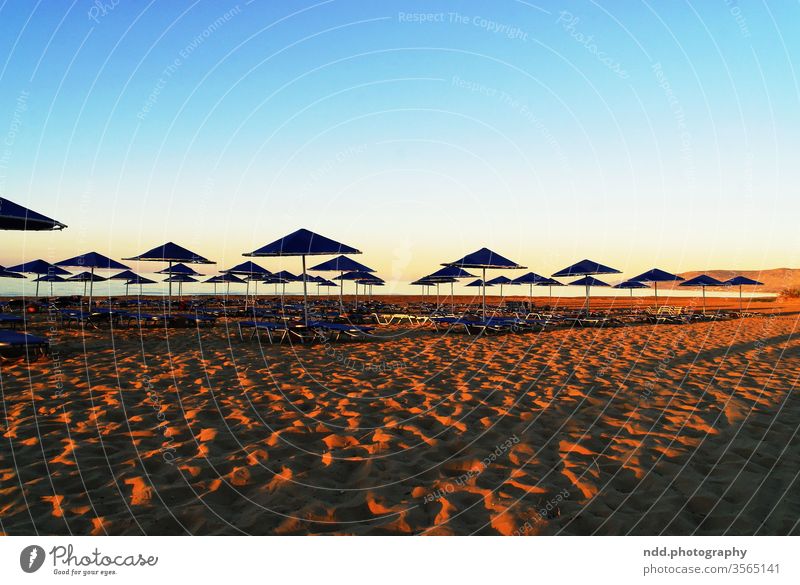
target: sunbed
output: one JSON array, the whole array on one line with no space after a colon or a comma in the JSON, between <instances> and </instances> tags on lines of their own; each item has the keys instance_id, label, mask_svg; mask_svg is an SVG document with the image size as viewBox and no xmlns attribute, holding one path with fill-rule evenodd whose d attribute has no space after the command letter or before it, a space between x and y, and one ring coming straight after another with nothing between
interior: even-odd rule
<instances>
[{"instance_id":1,"label":"sunbed","mask_svg":"<svg viewBox=\"0 0 800 585\"><path fill-rule=\"evenodd\" d=\"M39 354L46 354L49 350L49 342L47 338L19 332L6 330L0 330L0 354L6 356L23 355L30 351Z\"/></svg>"},{"instance_id":2,"label":"sunbed","mask_svg":"<svg viewBox=\"0 0 800 585\"><path fill-rule=\"evenodd\" d=\"M4 314L0 314L0 326L5 327L9 327L14 329L18 326L24 323L24 319L20 316Z\"/></svg>"}]
</instances>

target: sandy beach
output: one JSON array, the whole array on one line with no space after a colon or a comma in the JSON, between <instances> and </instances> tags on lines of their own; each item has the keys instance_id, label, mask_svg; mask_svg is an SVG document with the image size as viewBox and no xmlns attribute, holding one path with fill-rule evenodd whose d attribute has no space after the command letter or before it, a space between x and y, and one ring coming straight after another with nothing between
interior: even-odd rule
<instances>
[{"instance_id":1,"label":"sandy beach","mask_svg":"<svg viewBox=\"0 0 800 585\"><path fill-rule=\"evenodd\" d=\"M580 328L480 337L408 325L380 326L369 341L273 346L239 338L233 320L205 329L59 329L51 331L44 315L35 316L29 330L51 336L52 354L29 363L15 359L2 362L3 445L0 449L0 529L5 534L505 534L706 534L799 534L800 404L796 387L800 370L800 344L797 338L799 302L763 302L758 317L681 325L638 325L607 329Z\"/></svg>"}]
</instances>

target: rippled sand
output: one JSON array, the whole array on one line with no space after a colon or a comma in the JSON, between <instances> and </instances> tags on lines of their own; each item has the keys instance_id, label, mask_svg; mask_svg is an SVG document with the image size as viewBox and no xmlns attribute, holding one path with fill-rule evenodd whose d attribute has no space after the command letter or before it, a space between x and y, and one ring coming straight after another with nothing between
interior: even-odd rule
<instances>
[{"instance_id":1,"label":"rippled sand","mask_svg":"<svg viewBox=\"0 0 800 585\"><path fill-rule=\"evenodd\" d=\"M0 454L0 529L6 534L298 534L321 533L352 534L799 534L800 402L796 386L800 369L796 312L778 316L688 325L646 325L607 330L579 329L478 338L406 327L380 328L377 340L305 347L270 346L239 340L230 324L204 330L73 330L54 338L54 358L2 362L3 415Z\"/></svg>"}]
</instances>

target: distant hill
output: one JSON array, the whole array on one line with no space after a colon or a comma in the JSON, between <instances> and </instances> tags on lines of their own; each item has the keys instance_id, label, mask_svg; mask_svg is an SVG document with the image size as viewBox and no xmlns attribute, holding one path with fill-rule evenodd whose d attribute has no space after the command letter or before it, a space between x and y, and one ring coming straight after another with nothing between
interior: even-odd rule
<instances>
[{"instance_id":1,"label":"distant hill","mask_svg":"<svg viewBox=\"0 0 800 585\"><path fill-rule=\"evenodd\" d=\"M800 287L800 269L782 268L759 270L720 270L690 271L679 274L686 279L692 278L701 274L706 274L716 279L724 281L738 275L744 276L764 283L764 286L754 287L744 287L743 290L750 292L763 292L778 293L787 288L795 288Z\"/></svg>"}]
</instances>

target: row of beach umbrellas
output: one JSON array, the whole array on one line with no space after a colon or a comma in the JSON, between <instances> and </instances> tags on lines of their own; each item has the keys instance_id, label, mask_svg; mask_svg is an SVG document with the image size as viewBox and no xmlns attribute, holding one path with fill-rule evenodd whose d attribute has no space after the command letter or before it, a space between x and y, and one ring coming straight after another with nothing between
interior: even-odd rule
<instances>
[{"instance_id":1,"label":"row of beach umbrellas","mask_svg":"<svg viewBox=\"0 0 800 585\"><path fill-rule=\"evenodd\" d=\"M301 256L301 277L284 271L272 273L249 260L205 281L215 284L246 283L248 296L250 281L280 284L295 281L303 281L303 322L308 323L308 282L323 286L337 286L332 281L307 274L307 270L340 273L334 280L353 281L356 286L381 286L385 282L375 275L376 271L346 256L362 253L356 249L305 229L301 229L244 255L251 257ZM486 316L486 287L496 285L503 286L528 284L531 299L533 286L549 286L552 296L552 286L564 286L557 278L578 278L569 285L586 287L586 315L590 310L590 289L611 286L595 276L621 273L616 269L585 259L545 277L531 272L513 280L503 276L486 281L486 270L521 270L527 268L486 248L482 248L455 261L442 263L443 268L412 283L425 287L436 286L437 292L440 284L450 284L453 299L453 284L460 279L476 277L467 270L481 270L481 278L467 285L482 288L482 312ZM49 282L52 288L53 282L84 281L84 296L88 283L90 305L92 300L94 282L107 279L95 274L95 269L124 271L109 278L126 281L126 290L131 283L141 285L155 282L133 272L123 264L96 252L89 252L54 264L37 260L6 268L0 267L0 278L21 278L24 273L37 275L37 297L39 282ZM187 265L215 263L174 243L169 242L126 260L135 261L155 261L169 264L157 273L166 274L169 285L168 306L171 311L172 283L178 283L180 295L183 282L197 282L194 276L203 276ZM679 286L702 288L704 312L706 287L739 286L740 309L742 308L742 286L756 286L764 284L741 275L723 282L703 273L689 280L657 268L653 269L616 285L618 289L636 289L653 285L657 304L659 282L679 282ZM0 197L0 229L35 231L65 229L65 224ZM310 268L305 265L307 256L331 255L337 257ZM72 276L63 267L89 269ZM344 304L340 287L340 306Z\"/></svg>"}]
</instances>

